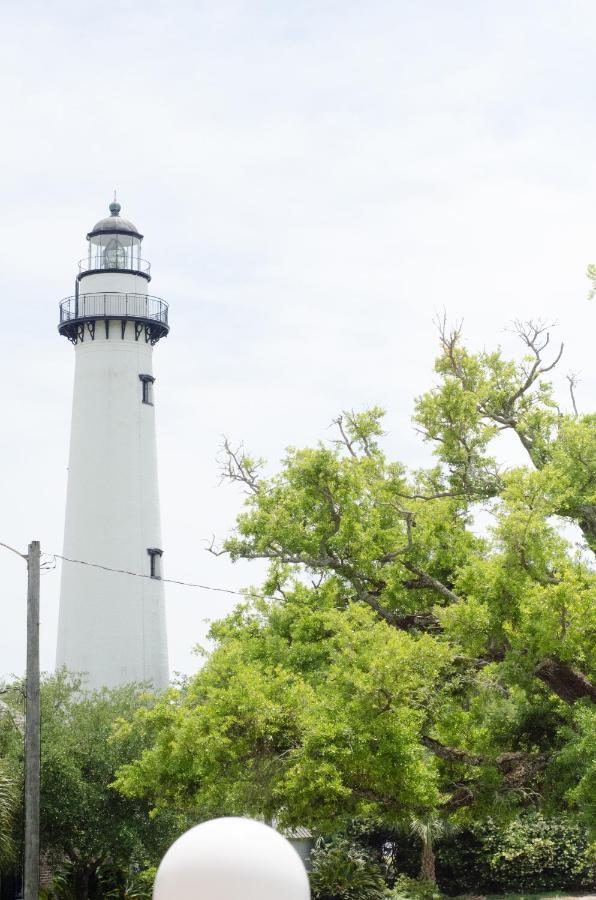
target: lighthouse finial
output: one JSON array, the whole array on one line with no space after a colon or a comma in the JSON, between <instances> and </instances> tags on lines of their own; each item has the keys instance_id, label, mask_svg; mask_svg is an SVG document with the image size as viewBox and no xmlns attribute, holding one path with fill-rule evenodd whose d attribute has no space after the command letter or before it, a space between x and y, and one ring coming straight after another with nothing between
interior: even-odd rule
<instances>
[{"instance_id":1,"label":"lighthouse finial","mask_svg":"<svg viewBox=\"0 0 596 900\"><path fill-rule=\"evenodd\" d=\"M117 201L116 190L114 190L114 198L113 202L109 204L109 209L112 216L118 216L121 210L121 205Z\"/></svg>"}]
</instances>

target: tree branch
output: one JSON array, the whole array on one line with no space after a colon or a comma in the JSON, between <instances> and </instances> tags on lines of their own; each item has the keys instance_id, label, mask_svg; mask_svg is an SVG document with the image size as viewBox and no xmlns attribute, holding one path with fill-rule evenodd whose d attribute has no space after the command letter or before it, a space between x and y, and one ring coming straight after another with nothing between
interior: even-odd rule
<instances>
[{"instance_id":1,"label":"tree branch","mask_svg":"<svg viewBox=\"0 0 596 900\"><path fill-rule=\"evenodd\" d=\"M364 591L358 594L358 598L369 606L384 620L390 625L400 630L408 631L413 628L428 631L437 631L441 629L438 619L431 612L409 613L399 613L388 609L379 604L374 595L368 592Z\"/></svg>"},{"instance_id":2,"label":"tree branch","mask_svg":"<svg viewBox=\"0 0 596 900\"><path fill-rule=\"evenodd\" d=\"M536 571L536 567L528 560L525 551L524 547L519 547L518 552L521 566L530 576L533 580L542 585L557 585L562 583L562 579L553 575L549 572L542 574Z\"/></svg>"},{"instance_id":3,"label":"tree branch","mask_svg":"<svg viewBox=\"0 0 596 900\"><path fill-rule=\"evenodd\" d=\"M339 429L341 436L341 440L337 442L345 445L348 451L353 458L357 458L357 454L354 450L353 445L353 441L350 440L343 426L343 416L339 415L338 417L332 420L332 424L335 424Z\"/></svg>"},{"instance_id":4,"label":"tree branch","mask_svg":"<svg viewBox=\"0 0 596 900\"><path fill-rule=\"evenodd\" d=\"M542 353L550 343L550 333L542 322L523 322L516 320L514 324L518 335L535 356L535 360L528 374L525 382L511 398L508 402L512 405L522 396L540 376L552 370L560 362L565 344L561 343L559 351L553 362L546 366L542 365ZM540 343L541 335L545 335L544 339Z\"/></svg>"},{"instance_id":5,"label":"tree branch","mask_svg":"<svg viewBox=\"0 0 596 900\"><path fill-rule=\"evenodd\" d=\"M569 373L566 377L569 384L569 388L571 400L575 418L577 419L579 415L575 396L575 389L579 382L578 376L574 373Z\"/></svg>"},{"instance_id":6,"label":"tree branch","mask_svg":"<svg viewBox=\"0 0 596 900\"><path fill-rule=\"evenodd\" d=\"M242 445L234 451L228 439L224 438L222 449L225 455L225 460L222 466L221 473L222 479L226 479L230 481L243 484L251 493L257 493L259 489L259 480L258 473L264 464L262 460L253 461L242 452Z\"/></svg>"},{"instance_id":7,"label":"tree branch","mask_svg":"<svg viewBox=\"0 0 596 900\"><path fill-rule=\"evenodd\" d=\"M535 668L533 674L545 684L556 694L567 703L572 704L580 699L587 698L596 703L596 686L583 673L566 663L554 657L543 659Z\"/></svg>"},{"instance_id":8,"label":"tree branch","mask_svg":"<svg viewBox=\"0 0 596 900\"><path fill-rule=\"evenodd\" d=\"M422 744L435 755L444 760L450 762L464 763L468 765L477 766L485 764L486 760L483 756L470 753L467 751L456 748L446 746L434 739L423 735L421 739Z\"/></svg>"},{"instance_id":9,"label":"tree branch","mask_svg":"<svg viewBox=\"0 0 596 900\"><path fill-rule=\"evenodd\" d=\"M406 560L400 560L401 563L408 571L417 576L417 578L408 580L402 582L405 586L411 589L431 589L452 602L459 602L461 598L443 584L437 579L431 576L413 564Z\"/></svg>"}]
</instances>

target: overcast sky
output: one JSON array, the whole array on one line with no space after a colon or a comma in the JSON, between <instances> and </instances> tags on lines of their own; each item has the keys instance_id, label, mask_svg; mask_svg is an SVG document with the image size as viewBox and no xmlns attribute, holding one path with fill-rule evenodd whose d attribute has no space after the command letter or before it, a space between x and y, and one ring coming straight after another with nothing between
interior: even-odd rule
<instances>
[{"instance_id":1,"label":"overcast sky","mask_svg":"<svg viewBox=\"0 0 596 900\"><path fill-rule=\"evenodd\" d=\"M1 336L0 540L24 550L36 538L48 552L62 547L74 351L56 332L59 299L72 293L77 260L86 253L85 234L106 212L115 187L126 216L145 234L145 256L152 261L152 292L170 301L171 333L155 350L165 575L230 588L259 584L263 569L208 556L204 540L229 534L243 497L219 482L216 456L223 433L276 465L287 447L330 438L329 421L342 409L377 404L387 407L387 445L391 454L415 466L429 457L409 424L414 398L431 384L437 337L432 316L444 307L452 320L463 318L472 347L516 346L508 329L513 318L555 319L566 348L559 379L570 369L580 374L579 405L589 409L596 385L593 351L595 306L587 302L586 264L596 260L596 5L578 0L409 2L180 0L83 4L78 0L0 3ZM167 598L171 669L190 673L199 666L191 647L205 638L206 621L230 610L234 597L169 585ZM24 669L25 565L1 549L0 674ZM59 585L58 570L42 575L42 666L49 671L54 663Z\"/></svg>"}]
</instances>

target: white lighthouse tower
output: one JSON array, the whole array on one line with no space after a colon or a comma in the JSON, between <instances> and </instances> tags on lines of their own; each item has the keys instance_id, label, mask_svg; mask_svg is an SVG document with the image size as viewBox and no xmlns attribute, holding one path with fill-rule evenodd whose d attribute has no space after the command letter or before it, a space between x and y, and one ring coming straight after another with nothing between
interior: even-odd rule
<instances>
[{"instance_id":1,"label":"white lighthouse tower","mask_svg":"<svg viewBox=\"0 0 596 900\"><path fill-rule=\"evenodd\" d=\"M148 294L150 264L141 256L142 233L120 214L120 204L112 202L109 216L100 220L88 234L88 256L79 263L74 296L61 301L59 330L75 347L75 374L64 544L64 557L82 562L63 562L56 666L66 666L70 671L84 674L87 689L110 687L132 682L148 682L158 691L169 682L163 584L161 577L161 537L155 427L155 397L152 358L154 345L168 334L168 305L164 300ZM107 571L115 568L144 577Z\"/></svg>"}]
</instances>

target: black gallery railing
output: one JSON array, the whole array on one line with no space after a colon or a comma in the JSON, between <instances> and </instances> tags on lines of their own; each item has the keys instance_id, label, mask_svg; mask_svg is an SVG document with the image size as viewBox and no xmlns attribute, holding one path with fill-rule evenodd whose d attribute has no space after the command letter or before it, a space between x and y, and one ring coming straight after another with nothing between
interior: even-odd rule
<instances>
[{"instance_id":1,"label":"black gallery railing","mask_svg":"<svg viewBox=\"0 0 596 900\"><path fill-rule=\"evenodd\" d=\"M110 255L94 256L90 258L85 258L79 261L78 266L80 273L90 273L102 271L129 271L133 273L139 273L146 276L150 275L151 266L150 262L135 255L131 257L127 254Z\"/></svg>"},{"instance_id":2,"label":"black gallery railing","mask_svg":"<svg viewBox=\"0 0 596 900\"><path fill-rule=\"evenodd\" d=\"M168 303L162 299L154 296L134 293L92 293L66 298L60 302L60 325L79 320L112 319L136 319L147 320L161 324L168 327Z\"/></svg>"}]
</instances>

